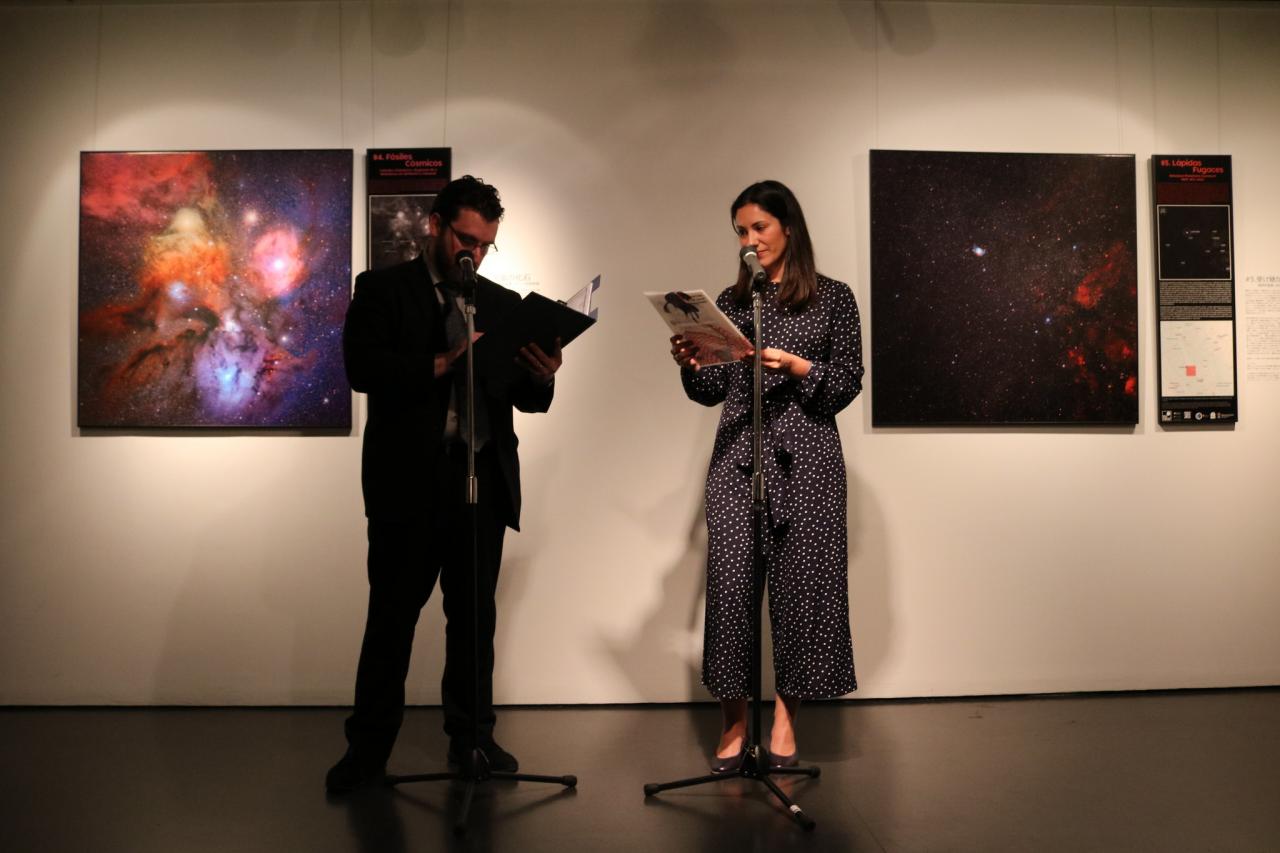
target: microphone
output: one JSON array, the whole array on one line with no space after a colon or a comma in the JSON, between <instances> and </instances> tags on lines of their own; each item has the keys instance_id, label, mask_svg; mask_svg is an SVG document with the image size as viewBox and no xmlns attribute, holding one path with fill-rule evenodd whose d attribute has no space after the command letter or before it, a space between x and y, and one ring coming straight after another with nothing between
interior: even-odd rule
<instances>
[{"instance_id":1,"label":"microphone","mask_svg":"<svg viewBox=\"0 0 1280 853\"><path fill-rule=\"evenodd\" d=\"M747 265L751 272L753 283L762 284L767 280L767 275L758 258L757 250L755 245L746 245L740 251L740 260Z\"/></svg>"},{"instance_id":2,"label":"microphone","mask_svg":"<svg viewBox=\"0 0 1280 853\"><path fill-rule=\"evenodd\" d=\"M474 294L476 287L476 275L474 259L471 253L466 250L460 250L455 256L455 261L461 277L460 291L466 301L471 302L474 298Z\"/></svg>"},{"instance_id":3,"label":"microphone","mask_svg":"<svg viewBox=\"0 0 1280 853\"><path fill-rule=\"evenodd\" d=\"M475 264L472 254L466 250L460 250L455 257L455 261L461 273L463 280L468 283L474 283L476 277Z\"/></svg>"}]
</instances>

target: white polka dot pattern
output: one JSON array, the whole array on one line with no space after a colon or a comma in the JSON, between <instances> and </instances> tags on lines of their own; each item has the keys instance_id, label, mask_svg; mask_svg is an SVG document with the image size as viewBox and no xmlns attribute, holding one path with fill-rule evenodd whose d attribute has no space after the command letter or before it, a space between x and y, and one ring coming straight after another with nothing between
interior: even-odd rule
<instances>
[{"instance_id":1,"label":"white polka dot pattern","mask_svg":"<svg viewBox=\"0 0 1280 853\"><path fill-rule=\"evenodd\" d=\"M812 368L803 380L767 371L764 381L764 454L768 505L766 565L776 691L800 699L830 698L856 689L848 611L846 470L834 417L859 394L863 372L859 314L853 294L845 284L818 275L817 297L800 313L778 307L775 284L766 292L762 312L764 343L810 360ZM724 402L706 485L707 526L709 530L703 683L720 699L746 697L750 688L752 553L752 509L750 492L752 371L749 364L740 363L680 371L688 397L707 406ZM752 306L735 304L727 288L716 303L750 339L752 333Z\"/></svg>"}]
</instances>

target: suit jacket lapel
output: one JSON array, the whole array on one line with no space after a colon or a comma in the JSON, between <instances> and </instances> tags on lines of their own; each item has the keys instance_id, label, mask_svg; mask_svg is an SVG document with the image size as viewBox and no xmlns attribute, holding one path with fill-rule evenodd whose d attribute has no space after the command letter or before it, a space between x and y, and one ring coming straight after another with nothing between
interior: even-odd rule
<instances>
[{"instance_id":1,"label":"suit jacket lapel","mask_svg":"<svg viewBox=\"0 0 1280 853\"><path fill-rule=\"evenodd\" d=\"M405 281L412 295L412 299L422 313L425 324L424 328L431 330L435 329L439 322L441 314L440 305L435 292L435 288L423 257L419 256L416 262L409 268L411 272Z\"/></svg>"},{"instance_id":2,"label":"suit jacket lapel","mask_svg":"<svg viewBox=\"0 0 1280 853\"><path fill-rule=\"evenodd\" d=\"M486 331L489 325L488 321L492 318L493 306L489 291L483 286L479 278L476 283L476 331L481 332Z\"/></svg>"}]
</instances>

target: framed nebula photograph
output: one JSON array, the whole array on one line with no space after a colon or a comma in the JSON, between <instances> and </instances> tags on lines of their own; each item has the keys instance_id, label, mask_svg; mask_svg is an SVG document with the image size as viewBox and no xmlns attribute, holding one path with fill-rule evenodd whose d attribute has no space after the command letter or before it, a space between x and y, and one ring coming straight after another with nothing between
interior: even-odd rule
<instances>
[{"instance_id":1,"label":"framed nebula photograph","mask_svg":"<svg viewBox=\"0 0 1280 853\"><path fill-rule=\"evenodd\" d=\"M249 150L168 152L82 152L81 157L79 275L78 424L83 428L234 428L351 429L351 395L342 364L341 330L350 295L353 155L350 150Z\"/></svg>"},{"instance_id":2,"label":"framed nebula photograph","mask_svg":"<svg viewBox=\"0 0 1280 853\"><path fill-rule=\"evenodd\" d=\"M1120 425L1138 422L1138 335L1135 160L1132 155L992 153L873 150L870 154L871 234L871 367L872 421L875 426L1065 425Z\"/></svg>"}]
</instances>

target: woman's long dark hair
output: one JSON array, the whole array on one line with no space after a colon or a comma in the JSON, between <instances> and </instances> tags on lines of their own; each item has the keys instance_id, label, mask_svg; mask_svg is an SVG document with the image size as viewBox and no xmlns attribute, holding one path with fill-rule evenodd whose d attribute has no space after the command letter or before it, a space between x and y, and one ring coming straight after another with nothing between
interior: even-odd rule
<instances>
[{"instance_id":1,"label":"woman's long dark hair","mask_svg":"<svg viewBox=\"0 0 1280 853\"><path fill-rule=\"evenodd\" d=\"M801 207L790 189L778 181L766 180L752 184L742 191L731 205L731 221L736 229L735 217L738 210L749 204L755 204L779 220L786 233L787 243L783 257L784 271L778 292L778 302L781 307L802 310L817 294L817 274L812 244ZM733 290L733 298L740 303L750 302L751 296L751 274L745 263L740 263L738 278Z\"/></svg>"}]
</instances>

